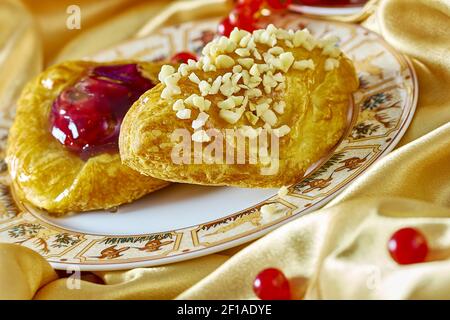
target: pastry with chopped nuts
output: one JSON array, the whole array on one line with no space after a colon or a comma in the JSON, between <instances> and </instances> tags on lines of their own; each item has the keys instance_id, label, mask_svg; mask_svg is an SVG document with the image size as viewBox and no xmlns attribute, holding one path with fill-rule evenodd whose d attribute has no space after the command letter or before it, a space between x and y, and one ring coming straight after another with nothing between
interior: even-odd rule
<instances>
[{"instance_id":1,"label":"pastry with chopped nuts","mask_svg":"<svg viewBox=\"0 0 450 320\"><path fill-rule=\"evenodd\" d=\"M317 40L306 30L286 30L270 25L266 28L252 32L236 29L227 37L218 37L206 45L198 62L191 60L177 68L167 65L162 67L158 77L161 83L141 96L128 112L124 120L119 139L120 152L123 163L146 175L170 181L208 185L223 185L247 187L279 187L292 184L301 179L308 167L325 155L338 143L345 131L352 92L358 88L358 80L353 64L336 45L336 38ZM153 135L154 129L163 134Z\"/></svg>"},{"instance_id":2,"label":"pastry with chopped nuts","mask_svg":"<svg viewBox=\"0 0 450 320\"><path fill-rule=\"evenodd\" d=\"M121 163L117 145L120 126L126 111L140 95L155 85L161 65L150 63L138 63L127 61L103 64L83 61L74 61L56 65L43 72L27 85L19 99L16 118L10 130L6 158L11 178L17 194L20 198L48 211L51 215L62 215L66 213L111 208L134 200L148 193L168 185L165 181L142 175Z\"/></svg>"}]
</instances>

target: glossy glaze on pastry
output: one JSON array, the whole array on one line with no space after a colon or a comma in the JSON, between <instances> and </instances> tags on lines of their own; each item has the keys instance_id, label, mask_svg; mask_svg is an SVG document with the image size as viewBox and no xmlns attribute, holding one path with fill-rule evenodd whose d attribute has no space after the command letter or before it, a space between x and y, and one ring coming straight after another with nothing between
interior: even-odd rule
<instances>
[{"instance_id":1,"label":"glossy glaze on pastry","mask_svg":"<svg viewBox=\"0 0 450 320\"><path fill-rule=\"evenodd\" d=\"M170 181L210 185L226 185L248 187L278 187L294 183L303 176L306 169L326 154L341 138L346 128L351 93L358 88L358 79L351 61L335 46L336 39L315 40L306 29L297 31L279 29L271 25L264 29L251 33L235 29L228 38L221 36L206 46L199 61L183 64L176 70L169 66L163 67L159 76L162 82L147 92L134 104L125 117L119 139L119 145L122 161L127 165L143 174ZM222 157L222 162L196 164L192 162L175 164L171 154L178 141L171 141L172 132L180 128L188 130L195 142L207 145L214 141L206 132L210 129L220 130L229 129L237 130L247 137L253 137L264 129L279 137L279 168L275 173L262 175L261 170L268 163L260 160L255 164L227 164Z\"/></svg>"},{"instance_id":2,"label":"glossy glaze on pastry","mask_svg":"<svg viewBox=\"0 0 450 320\"><path fill-rule=\"evenodd\" d=\"M157 75L161 65L148 63L118 62L105 64L81 61L72 61L50 67L26 86L18 102L16 118L10 130L6 157L13 184L19 197L54 215L60 215L66 213L111 208L134 200L148 193L166 186L167 182L144 176L126 166L121 164L117 143L120 125L127 110L140 94L154 86L158 82Z\"/></svg>"}]
</instances>

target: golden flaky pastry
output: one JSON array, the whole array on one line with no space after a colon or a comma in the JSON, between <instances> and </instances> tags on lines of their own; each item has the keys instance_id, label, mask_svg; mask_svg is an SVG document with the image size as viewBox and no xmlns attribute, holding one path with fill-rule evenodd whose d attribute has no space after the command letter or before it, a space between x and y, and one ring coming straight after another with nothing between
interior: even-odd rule
<instances>
[{"instance_id":1,"label":"golden flaky pastry","mask_svg":"<svg viewBox=\"0 0 450 320\"><path fill-rule=\"evenodd\" d=\"M123 163L146 175L170 181L210 185L225 185L247 187L277 187L294 183L303 176L307 168L326 154L341 138L346 128L351 93L358 88L358 79L352 63L336 46L336 39L315 40L306 29L297 31L279 29L271 25L264 29L251 33L235 29L228 38L221 36L206 46L199 61L181 65L177 71L171 66L163 67L159 76L161 83L147 92L134 104L125 117L119 140L120 153ZM247 137L245 148L245 163L237 161L238 139L225 137L225 129L230 129L241 137ZM268 141L269 146L266 153L258 151L256 164L251 152L259 149L249 141ZM237 148L235 158L226 160L233 145ZM180 134L187 130L191 135L192 144L186 143L185 136ZM262 140L263 132L267 132L268 140ZM195 143L202 145L203 149L195 149ZM274 152L277 140L279 155ZM220 151L221 140L226 141Z\"/></svg>"},{"instance_id":2,"label":"golden flaky pastry","mask_svg":"<svg viewBox=\"0 0 450 320\"><path fill-rule=\"evenodd\" d=\"M126 109L137 99L142 92L135 91L137 87L144 91L152 87L157 81L157 75L161 65L146 63L120 62L105 64L81 61L73 61L60 64L49 68L26 86L18 102L17 114L9 135L6 159L14 187L19 197L56 215L72 212L111 208L134 200L148 193L166 186L167 182L142 175L121 163L117 147L118 133L110 132L111 128L120 128L120 116L108 118L108 103L118 102L122 108L133 95L135 100L130 101ZM96 148L86 148L88 139L105 139ZM66 122L66 115L73 117L75 123ZM64 135L64 128L72 131ZM77 121L80 126L73 128ZM126 74L130 69L134 74ZM87 140L80 143L80 138ZM56 99L62 99L56 104ZM55 129L56 118L58 122Z\"/></svg>"}]
</instances>

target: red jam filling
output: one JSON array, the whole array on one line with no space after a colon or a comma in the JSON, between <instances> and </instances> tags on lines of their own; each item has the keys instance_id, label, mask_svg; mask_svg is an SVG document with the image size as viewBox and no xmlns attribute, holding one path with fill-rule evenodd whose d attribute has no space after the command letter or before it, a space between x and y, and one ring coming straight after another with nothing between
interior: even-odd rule
<instances>
[{"instance_id":1,"label":"red jam filling","mask_svg":"<svg viewBox=\"0 0 450 320\"><path fill-rule=\"evenodd\" d=\"M90 69L88 75L82 78L73 85L62 91L53 103L50 118L52 135L63 145L72 151L88 157L103 152L117 151L120 126L126 113L134 102L146 91L154 86L152 81L142 76L136 64L101 66Z\"/></svg>"}]
</instances>

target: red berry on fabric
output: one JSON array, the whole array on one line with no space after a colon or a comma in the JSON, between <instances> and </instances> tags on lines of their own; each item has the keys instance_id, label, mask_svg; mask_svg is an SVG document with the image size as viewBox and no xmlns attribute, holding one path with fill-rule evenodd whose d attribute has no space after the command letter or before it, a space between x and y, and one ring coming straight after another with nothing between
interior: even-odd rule
<instances>
[{"instance_id":1,"label":"red berry on fabric","mask_svg":"<svg viewBox=\"0 0 450 320\"><path fill-rule=\"evenodd\" d=\"M428 253L428 247L426 239L419 231L413 228L404 228L395 232L390 239L388 243L388 249L392 258L399 264L410 264L424 262L426 257Z\"/></svg>"},{"instance_id":2,"label":"red berry on fabric","mask_svg":"<svg viewBox=\"0 0 450 320\"><path fill-rule=\"evenodd\" d=\"M285 276L281 271L275 268L269 268L260 272L256 277L253 284L253 289L255 294L262 300L291 300L291 293L288 279Z\"/></svg>"},{"instance_id":3,"label":"red berry on fabric","mask_svg":"<svg viewBox=\"0 0 450 320\"><path fill-rule=\"evenodd\" d=\"M287 9L290 4L292 4L292 0L266 0L266 1L268 5L271 9L280 10Z\"/></svg>"},{"instance_id":4,"label":"red berry on fabric","mask_svg":"<svg viewBox=\"0 0 450 320\"><path fill-rule=\"evenodd\" d=\"M233 30L235 26L231 24L230 19L228 16L225 18L219 23L218 28L218 34L228 37Z\"/></svg>"},{"instance_id":5,"label":"red berry on fabric","mask_svg":"<svg viewBox=\"0 0 450 320\"><path fill-rule=\"evenodd\" d=\"M264 1L262 0L238 0L235 7L247 7L254 13L258 12L261 8L263 4Z\"/></svg>"},{"instance_id":6,"label":"red berry on fabric","mask_svg":"<svg viewBox=\"0 0 450 320\"><path fill-rule=\"evenodd\" d=\"M198 59L196 55L192 53L188 52L179 52L171 57L171 62L174 63L187 63L189 59L190 60L194 60L197 61Z\"/></svg>"}]
</instances>

